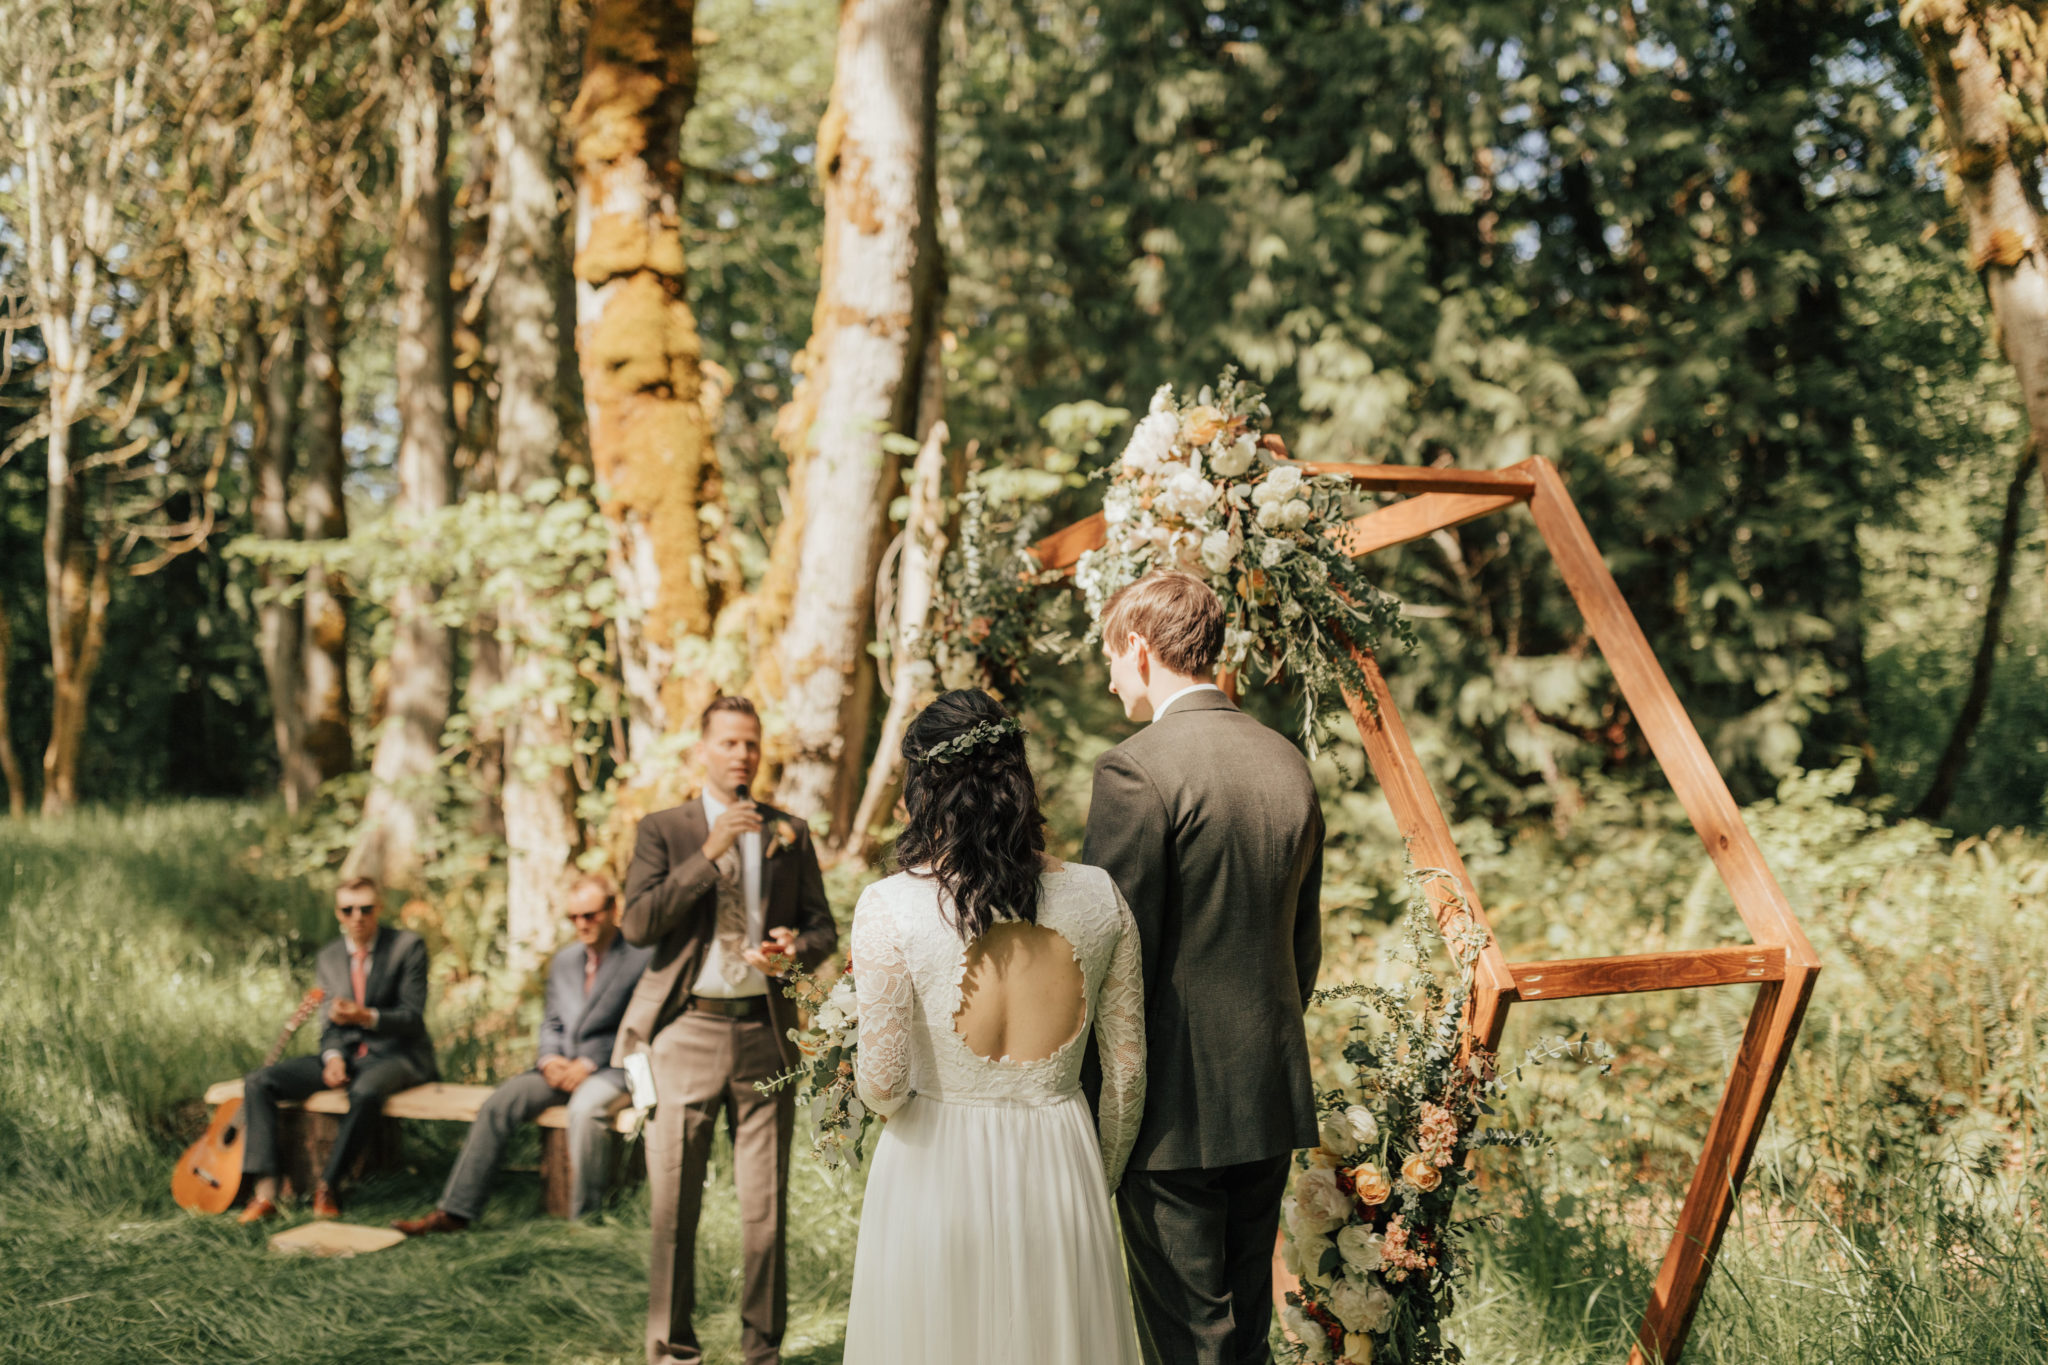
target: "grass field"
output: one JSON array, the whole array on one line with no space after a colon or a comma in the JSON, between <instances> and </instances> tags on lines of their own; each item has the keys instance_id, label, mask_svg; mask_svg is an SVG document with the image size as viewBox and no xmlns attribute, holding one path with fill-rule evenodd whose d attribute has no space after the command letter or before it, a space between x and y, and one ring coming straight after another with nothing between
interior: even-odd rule
<instances>
[{"instance_id":1,"label":"grass field","mask_svg":"<svg viewBox=\"0 0 2048 1365\"><path fill-rule=\"evenodd\" d=\"M169 1160L204 1122L195 1095L257 1061L332 923L315 888L265 873L266 816L245 807L191 804L0 826L0 1362L624 1362L638 1359L646 1257L645 1191L631 1193L597 1225L574 1227L539 1216L537 1178L515 1171L477 1231L347 1261L283 1259L229 1220L186 1217L168 1199ZM2048 980L2048 856L2024 839L1955 852L1927 836L1839 821L1821 792L1751 814L1830 966L1694 1338L1691 1361L2033 1365L2048 1358L2048 1193L2036 1127L2044 1064L2040 989ZM1557 1141L1491 1177L1457 1333L1471 1361L1507 1365L1621 1361L1689 1145L1727 1043L1727 1007L1643 996L1593 1022L1623 1047L1610 1080L1543 1079L1529 1101ZM1588 829L1587 849L1504 847L1474 860L1484 880L1530 905L1569 903L1586 933L1621 915L1659 922L1710 909L1656 816L1637 811L1629 840ZM856 1222L857 1188L800 1157L793 1188L790 1362L837 1362ZM701 1332L713 1360L736 1360L737 1213L721 1158L700 1242ZM418 1123L407 1127L408 1171L363 1186L349 1217L372 1224L430 1207L462 1130ZM525 1027L448 991L435 1020L451 1080L516 1049L478 1032ZM1332 934L1371 937L1376 920L1334 913ZM1503 892L1503 934L1533 933ZM1332 956L1362 970L1364 949Z\"/></svg>"}]
</instances>

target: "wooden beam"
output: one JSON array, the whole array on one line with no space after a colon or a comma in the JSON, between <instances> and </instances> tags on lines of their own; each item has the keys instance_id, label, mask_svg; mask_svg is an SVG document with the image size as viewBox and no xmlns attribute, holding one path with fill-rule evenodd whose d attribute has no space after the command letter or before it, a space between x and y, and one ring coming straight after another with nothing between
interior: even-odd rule
<instances>
[{"instance_id":1,"label":"wooden beam","mask_svg":"<svg viewBox=\"0 0 2048 1365\"><path fill-rule=\"evenodd\" d=\"M1530 503L1534 519L1646 739L1729 889L1738 911L1758 944L1784 946L1789 964L1818 966L1818 960L1742 819L1734 800L1623 597L1552 464L1540 457L1532 460L1537 490Z\"/></svg>"},{"instance_id":2,"label":"wooden beam","mask_svg":"<svg viewBox=\"0 0 2048 1365\"><path fill-rule=\"evenodd\" d=\"M1371 699L1347 691L1346 700L1375 775L1384 791L1416 867L1442 869L1451 873L1470 908L1490 937L1476 965L1474 1035L1484 1046L1494 1046L1506 1015L1499 1002L1514 991L1513 979L1491 931L1475 887L1457 849L1447 821L1422 768L1393 699L1372 653L1347 642L1346 646L1363 670ZM1448 920L1449 901L1439 898L1434 906L1441 926ZM1492 1013L1482 1019L1481 1006Z\"/></svg>"},{"instance_id":3,"label":"wooden beam","mask_svg":"<svg viewBox=\"0 0 2048 1365\"><path fill-rule=\"evenodd\" d=\"M1784 980L1785 958L1783 948L1754 946L1509 964L1520 1001L1578 998Z\"/></svg>"},{"instance_id":4,"label":"wooden beam","mask_svg":"<svg viewBox=\"0 0 2048 1365\"><path fill-rule=\"evenodd\" d=\"M1535 484L1530 460L1505 469L1489 470L1467 470L1454 467L1425 467L1408 465L1296 462L1305 475L1340 475L1350 478L1357 486L1372 491L1414 494L1433 492L1509 494L1521 501L1533 495Z\"/></svg>"},{"instance_id":5,"label":"wooden beam","mask_svg":"<svg viewBox=\"0 0 2048 1365\"><path fill-rule=\"evenodd\" d=\"M1513 506L1526 499L1513 493L1430 493L1422 493L1350 520L1343 533L1345 552L1356 558L1406 543Z\"/></svg>"},{"instance_id":6,"label":"wooden beam","mask_svg":"<svg viewBox=\"0 0 2048 1365\"><path fill-rule=\"evenodd\" d=\"M1104 545L1106 534L1106 522L1102 513L1098 512L1037 542L1030 550L1045 570L1071 570L1082 554Z\"/></svg>"}]
</instances>

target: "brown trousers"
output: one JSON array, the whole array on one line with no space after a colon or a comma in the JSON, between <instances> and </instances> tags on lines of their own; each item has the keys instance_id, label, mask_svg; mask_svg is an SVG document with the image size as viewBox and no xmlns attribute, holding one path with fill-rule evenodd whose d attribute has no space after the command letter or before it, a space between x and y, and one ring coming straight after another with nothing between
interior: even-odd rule
<instances>
[{"instance_id":1,"label":"brown trousers","mask_svg":"<svg viewBox=\"0 0 2048 1365\"><path fill-rule=\"evenodd\" d=\"M695 1244L709 1154L720 1113L725 1112L732 1135L742 1222L743 1282L741 1309L743 1354L747 1365L776 1365L787 1316L785 1240L787 1178L795 1105L788 1089L766 1096L754 1087L784 1069L774 1027L767 1017L742 1020L688 1010L658 1032L650 1047L657 1099L647 1138L652 1230L651 1282L646 1341L649 1365L697 1365L703 1358L693 1327Z\"/></svg>"}]
</instances>

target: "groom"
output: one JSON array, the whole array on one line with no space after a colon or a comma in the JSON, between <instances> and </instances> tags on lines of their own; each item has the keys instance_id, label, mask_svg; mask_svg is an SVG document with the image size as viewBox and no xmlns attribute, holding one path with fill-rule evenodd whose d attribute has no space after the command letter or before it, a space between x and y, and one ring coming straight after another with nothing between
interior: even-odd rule
<instances>
[{"instance_id":1,"label":"groom","mask_svg":"<svg viewBox=\"0 0 2048 1365\"><path fill-rule=\"evenodd\" d=\"M1213 681L1225 630L1222 604L1207 584L1187 573L1158 571L1113 596L1102 618L1111 685L1130 719L1152 724L1097 760L1083 861L1108 869L1134 914L1142 945L1148 1059L1146 1113L1117 1199L1142 1343L1147 1365L1237 1365L1270 1361L1271 1263L1291 1153L1318 1140L1303 1016L1319 966L1322 820L1308 766L1293 744L1239 711Z\"/></svg>"}]
</instances>

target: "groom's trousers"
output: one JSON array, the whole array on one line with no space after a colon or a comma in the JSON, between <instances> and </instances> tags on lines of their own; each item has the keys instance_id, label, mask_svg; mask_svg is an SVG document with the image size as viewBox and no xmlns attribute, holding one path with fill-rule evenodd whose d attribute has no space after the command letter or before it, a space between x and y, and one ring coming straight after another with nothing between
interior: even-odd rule
<instances>
[{"instance_id":1,"label":"groom's trousers","mask_svg":"<svg viewBox=\"0 0 2048 1365\"><path fill-rule=\"evenodd\" d=\"M1283 1155L1216 1169L1127 1170L1117 1196L1142 1351L1148 1365L1266 1365L1271 1359L1268 1337L1272 1308L1272 1261L1291 1156Z\"/></svg>"}]
</instances>

